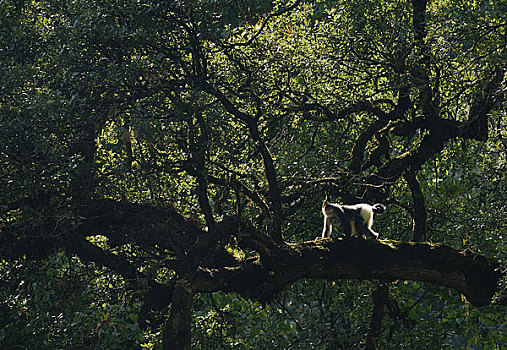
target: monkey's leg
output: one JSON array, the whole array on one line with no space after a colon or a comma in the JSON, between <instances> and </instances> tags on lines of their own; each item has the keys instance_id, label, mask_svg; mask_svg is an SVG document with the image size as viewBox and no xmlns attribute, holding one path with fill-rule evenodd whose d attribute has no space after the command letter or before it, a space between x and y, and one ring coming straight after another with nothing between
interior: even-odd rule
<instances>
[{"instance_id":1,"label":"monkey's leg","mask_svg":"<svg viewBox=\"0 0 507 350\"><path fill-rule=\"evenodd\" d=\"M332 229L331 220L332 219L324 217L324 225L322 233L322 238L330 237L332 232Z\"/></svg>"},{"instance_id":2,"label":"monkey's leg","mask_svg":"<svg viewBox=\"0 0 507 350\"><path fill-rule=\"evenodd\" d=\"M341 227L342 227L344 235L347 237L350 237L352 232L351 224L349 220L343 219L340 218Z\"/></svg>"},{"instance_id":3,"label":"monkey's leg","mask_svg":"<svg viewBox=\"0 0 507 350\"><path fill-rule=\"evenodd\" d=\"M354 218L354 220L355 228L360 238L366 238L366 232L367 228L364 223L362 216L358 216Z\"/></svg>"},{"instance_id":4,"label":"monkey's leg","mask_svg":"<svg viewBox=\"0 0 507 350\"><path fill-rule=\"evenodd\" d=\"M376 240L377 239L378 239L379 234L371 229L370 228L366 228L366 230L372 237L372 238Z\"/></svg>"}]
</instances>

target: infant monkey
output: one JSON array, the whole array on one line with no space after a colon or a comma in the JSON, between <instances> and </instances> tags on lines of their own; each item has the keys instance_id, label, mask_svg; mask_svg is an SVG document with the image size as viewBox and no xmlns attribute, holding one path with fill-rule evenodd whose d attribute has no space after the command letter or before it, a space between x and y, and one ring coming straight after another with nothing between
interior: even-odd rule
<instances>
[{"instance_id":1,"label":"infant monkey","mask_svg":"<svg viewBox=\"0 0 507 350\"><path fill-rule=\"evenodd\" d=\"M346 237L349 237L351 234L356 233L361 237L365 237L367 232L374 239L378 238L379 234L371 229L373 222L373 213L382 213L385 211L385 207L381 204L370 205L368 204L342 205L327 202L327 198L323 204L322 211L324 215L324 226L322 234L322 238L331 237L332 230L332 226L343 231Z\"/></svg>"}]
</instances>

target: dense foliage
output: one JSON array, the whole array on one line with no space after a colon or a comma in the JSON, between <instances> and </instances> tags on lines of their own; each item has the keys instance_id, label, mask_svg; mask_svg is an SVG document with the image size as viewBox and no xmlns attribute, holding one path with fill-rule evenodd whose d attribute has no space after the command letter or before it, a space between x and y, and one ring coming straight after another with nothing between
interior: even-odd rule
<instances>
[{"instance_id":1,"label":"dense foliage","mask_svg":"<svg viewBox=\"0 0 507 350\"><path fill-rule=\"evenodd\" d=\"M0 270L0 349L125 348L265 349L440 348L499 349L507 346L507 222L504 217L507 210L507 2L498 1L441 0L267 1L241 0L115 1L7 0L0 2ZM316 240L322 229L321 203L326 194L339 203L384 202L388 213L375 218L374 228L382 235L378 242L339 238Z\"/></svg>"}]
</instances>

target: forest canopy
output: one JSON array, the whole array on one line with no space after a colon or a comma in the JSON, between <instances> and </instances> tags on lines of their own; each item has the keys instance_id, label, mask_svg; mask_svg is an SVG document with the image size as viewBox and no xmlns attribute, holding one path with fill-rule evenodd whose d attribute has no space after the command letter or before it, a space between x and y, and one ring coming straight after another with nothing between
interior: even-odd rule
<instances>
[{"instance_id":1,"label":"forest canopy","mask_svg":"<svg viewBox=\"0 0 507 350\"><path fill-rule=\"evenodd\" d=\"M55 0L26 1L0 1L0 269L0 349L117 348L216 349L354 349L452 348L493 349L507 348L507 101L507 2L456 0L290 0L67 1ZM324 198L338 204L383 203L387 212L375 215L373 226L379 239L337 233L322 239Z\"/></svg>"}]
</instances>

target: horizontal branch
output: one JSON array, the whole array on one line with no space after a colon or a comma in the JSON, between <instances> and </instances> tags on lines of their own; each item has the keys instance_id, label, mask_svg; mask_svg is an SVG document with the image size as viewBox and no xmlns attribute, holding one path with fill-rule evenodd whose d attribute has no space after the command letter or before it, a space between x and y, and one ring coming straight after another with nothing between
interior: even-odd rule
<instances>
[{"instance_id":1,"label":"horizontal branch","mask_svg":"<svg viewBox=\"0 0 507 350\"><path fill-rule=\"evenodd\" d=\"M88 207L81 206L79 212L82 222L80 227L59 236L51 250L63 245L62 238L66 238L65 248L86 260L91 261L120 273L127 279L134 280L140 278L137 268L118 256L103 250L87 241L84 236L100 230L105 235L112 231L121 231L142 246L151 247L156 241L163 246L174 246L184 251L187 261L186 276L194 293L223 291L236 292L246 297L266 301L292 283L303 278L333 280L342 279L414 280L451 288L465 295L472 304L477 306L488 305L497 291L502 274L497 262L467 251L460 251L443 244L411 243L392 241L373 241L356 238L310 241L297 244L278 244L271 237L256 230L247 223L238 222L235 218L224 220L209 232L201 231L171 209L160 209L147 206L103 200L98 200ZM219 242L234 234L240 246L258 251L259 256L239 262L230 257L219 264L212 263L222 251ZM4 230L0 238L4 238L3 243L18 241L11 230ZM28 236L23 242L27 245L27 240L40 243L49 238ZM495 302L507 306L507 298L503 295ZM169 304L171 298L167 298L162 304Z\"/></svg>"},{"instance_id":2,"label":"horizontal branch","mask_svg":"<svg viewBox=\"0 0 507 350\"><path fill-rule=\"evenodd\" d=\"M93 200L84 205L79 206L77 213L81 220L80 231L84 235L103 234L119 240L123 237L130 242L135 242L143 247L160 246L178 255L183 255L195 242L198 236L206 234L200 228L185 219L172 208L155 207L151 205L125 202L119 202L111 200Z\"/></svg>"},{"instance_id":3,"label":"horizontal branch","mask_svg":"<svg viewBox=\"0 0 507 350\"><path fill-rule=\"evenodd\" d=\"M95 235L104 235L108 237L110 246L115 246L134 243L144 249L150 249L154 247L160 247L177 256L185 256L187 251L194 245L198 237L207 234L197 224L179 214L173 207L159 207L148 204L141 204L105 199L96 199L80 203L64 212L48 212L45 217L4 224L0 226L0 255L7 259L16 259L25 255L35 258L43 258L63 248L71 237L75 236L80 238Z\"/></svg>"},{"instance_id":4,"label":"horizontal branch","mask_svg":"<svg viewBox=\"0 0 507 350\"><path fill-rule=\"evenodd\" d=\"M345 239L308 241L300 244L280 246L276 247L277 264L264 265L262 259L251 259L240 267L208 270L204 269L197 273L192 283L195 292L213 292L217 291L236 292L248 297L261 300L269 300L286 286L302 278L333 280L340 279L376 279L385 281L410 280L425 282L453 289L463 294L473 305L482 306L490 304L493 297L497 290L501 274L498 269L498 263L467 251L462 252L445 245L420 243L406 243L394 241L372 241L356 238ZM507 305L507 299L504 298L497 303Z\"/></svg>"}]
</instances>

